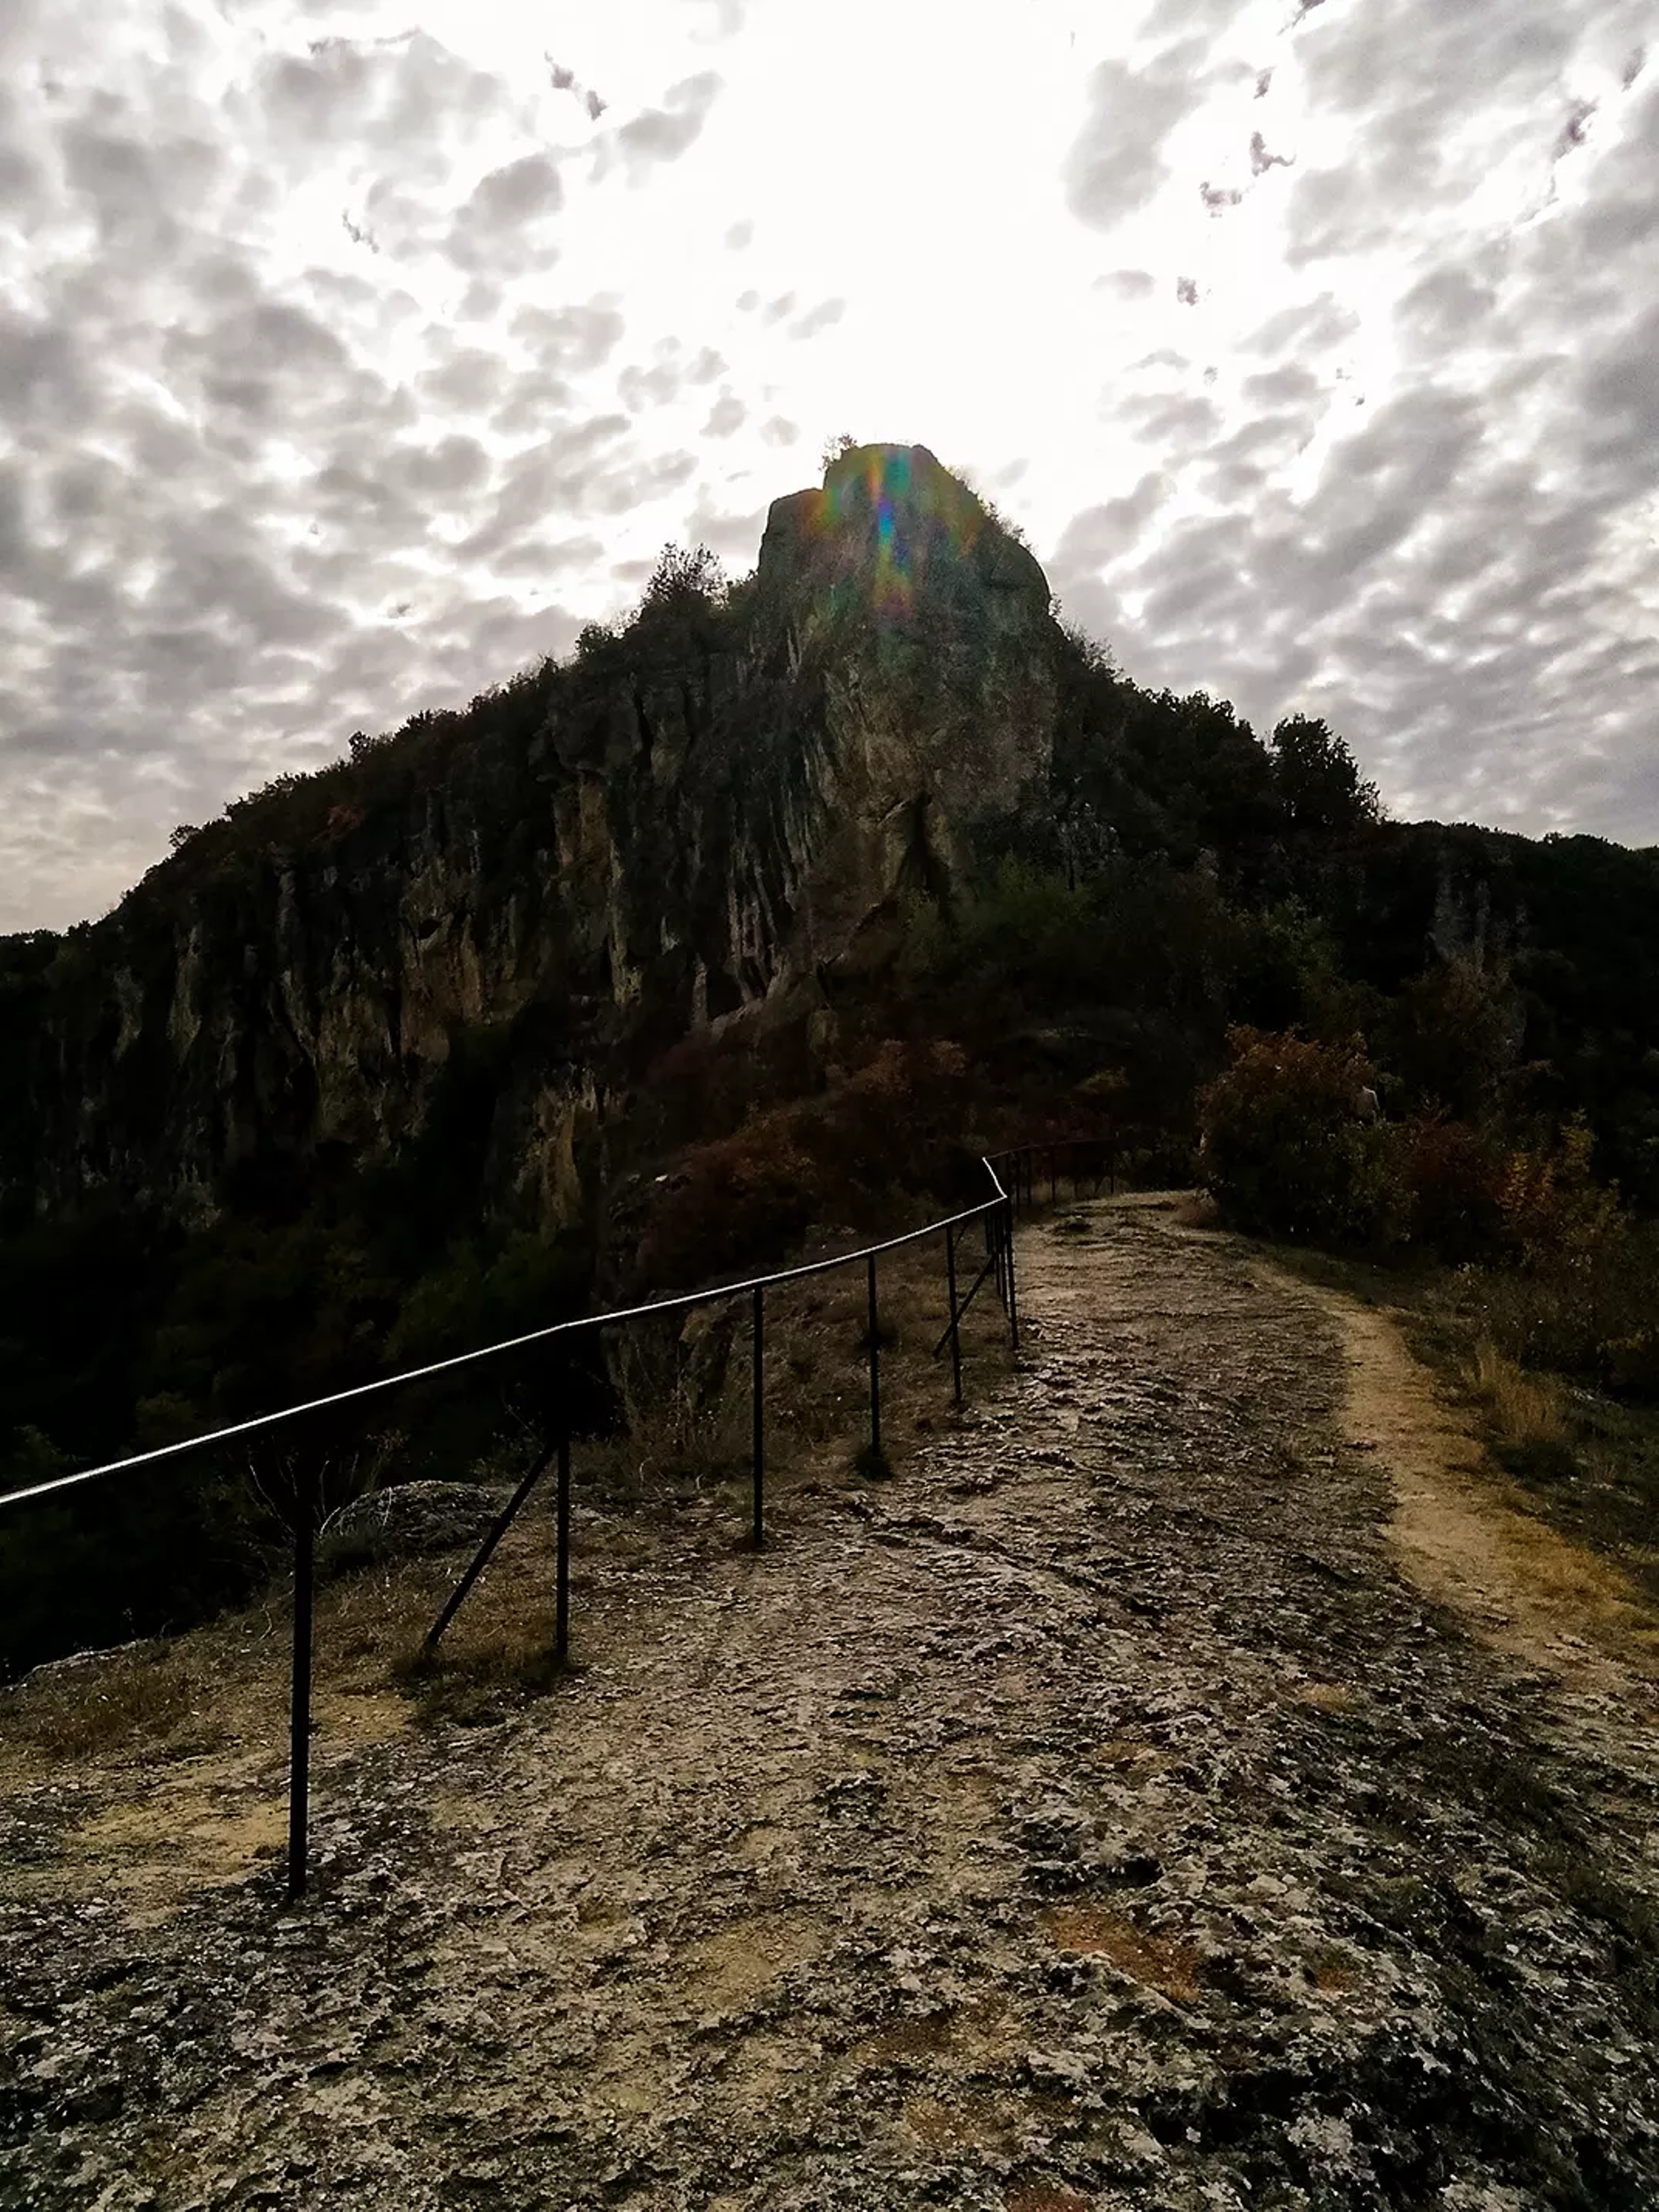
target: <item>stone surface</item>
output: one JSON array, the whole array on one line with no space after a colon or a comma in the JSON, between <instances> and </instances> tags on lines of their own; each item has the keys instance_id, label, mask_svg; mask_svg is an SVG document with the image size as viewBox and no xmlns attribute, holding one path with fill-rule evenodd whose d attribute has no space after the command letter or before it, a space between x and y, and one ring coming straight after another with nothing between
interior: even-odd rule
<instances>
[{"instance_id":1,"label":"stone surface","mask_svg":"<svg viewBox=\"0 0 1659 2212\"><path fill-rule=\"evenodd\" d=\"M1356 2207L1499 2212L1659 2202L1652 1838L1658 1763L1650 1706L1629 1692L1592 1694L1490 1650L1397 1571L1382 1456L1342 1443L1340 1351L1322 1309L1231 1241L1180 1241L1121 1209L1083 1206L1081 1231L1021 1232L1027 1340L1017 1381L920 1449L891 1485L785 1494L762 1554L734 1550L728 1522L656 1531L631 1563L577 1583L578 1674L513 1722L361 1747L319 1736L316 1896L284 1910L275 1868L138 1915L129 1887L74 1888L59 1799L10 1793L0 1815L0 2202L52 2212L108 2208L547 2206L549 2212L1205 2212ZM274 1800L276 1766L235 1786Z\"/></svg>"},{"instance_id":2,"label":"stone surface","mask_svg":"<svg viewBox=\"0 0 1659 2212\"><path fill-rule=\"evenodd\" d=\"M477 1545L490 1528L506 1502L504 1493L483 1485L459 1481L422 1480L400 1484L373 1492L350 1502L330 1520L320 1534L319 1554L322 1559L384 1559Z\"/></svg>"}]
</instances>

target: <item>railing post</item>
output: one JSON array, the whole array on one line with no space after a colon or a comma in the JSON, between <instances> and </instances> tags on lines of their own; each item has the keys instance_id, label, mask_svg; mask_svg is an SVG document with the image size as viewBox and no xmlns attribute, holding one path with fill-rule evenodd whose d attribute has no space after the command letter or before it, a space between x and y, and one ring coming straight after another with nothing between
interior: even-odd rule
<instances>
[{"instance_id":1,"label":"railing post","mask_svg":"<svg viewBox=\"0 0 1659 2212\"><path fill-rule=\"evenodd\" d=\"M567 1412L562 1409L560 1431L556 1446L556 1601L555 1656L562 1663L568 1656L569 1600L570 1462L570 1446Z\"/></svg>"},{"instance_id":2,"label":"railing post","mask_svg":"<svg viewBox=\"0 0 1659 2212\"><path fill-rule=\"evenodd\" d=\"M290 1765L287 1882L289 1900L296 1902L305 1893L307 1879L311 1698L313 1669L316 1472L307 1449L309 1439L301 1439L301 1468L296 1479L295 1511L295 1582L290 1706Z\"/></svg>"},{"instance_id":3,"label":"railing post","mask_svg":"<svg viewBox=\"0 0 1659 2212\"><path fill-rule=\"evenodd\" d=\"M963 1404L961 1357L957 1294L954 1229L947 1224L945 1234L945 1245L950 1323L950 1338L952 1364L954 1401L957 1408Z\"/></svg>"},{"instance_id":4,"label":"railing post","mask_svg":"<svg viewBox=\"0 0 1659 2212\"><path fill-rule=\"evenodd\" d=\"M1007 1224L1007 1248L1006 1251L1007 1289L1006 1303L1011 1334L1011 1347L1017 1351L1019 1345L1015 1268L1013 1227L1011 1207Z\"/></svg>"},{"instance_id":5,"label":"railing post","mask_svg":"<svg viewBox=\"0 0 1659 2212\"><path fill-rule=\"evenodd\" d=\"M876 1256L872 1253L867 1262L867 1308L871 1418L871 1446L872 1461L878 1462L881 1454L879 1364L877 1279Z\"/></svg>"},{"instance_id":6,"label":"railing post","mask_svg":"<svg viewBox=\"0 0 1659 2212\"><path fill-rule=\"evenodd\" d=\"M763 1290L757 1285L753 1292L752 1324L752 1430L753 1543L758 1550L763 1540Z\"/></svg>"}]
</instances>

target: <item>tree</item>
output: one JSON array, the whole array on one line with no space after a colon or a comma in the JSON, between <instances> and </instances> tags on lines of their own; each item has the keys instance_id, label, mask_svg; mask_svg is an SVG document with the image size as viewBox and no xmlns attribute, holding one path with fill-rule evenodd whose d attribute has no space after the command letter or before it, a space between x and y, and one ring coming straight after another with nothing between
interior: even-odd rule
<instances>
[{"instance_id":1,"label":"tree","mask_svg":"<svg viewBox=\"0 0 1659 2212\"><path fill-rule=\"evenodd\" d=\"M718 556L704 544L690 550L665 544L644 594L641 611L678 605L690 599L718 602L724 597L729 583Z\"/></svg>"},{"instance_id":2,"label":"tree","mask_svg":"<svg viewBox=\"0 0 1659 2212\"><path fill-rule=\"evenodd\" d=\"M1322 720L1298 714L1280 720L1271 739L1273 783L1292 834L1317 837L1348 834L1378 823L1382 814L1376 786L1362 778L1348 745Z\"/></svg>"},{"instance_id":3,"label":"tree","mask_svg":"<svg viewBox=\"0 0 1659 2212\"><path fill-rule=\"evenodd\" d=\"M846 453L855 449L857 441L849 432L842 432L829 439L823 447L821 456L822 465L826 472Z\"/></svg>"}]
</instances>

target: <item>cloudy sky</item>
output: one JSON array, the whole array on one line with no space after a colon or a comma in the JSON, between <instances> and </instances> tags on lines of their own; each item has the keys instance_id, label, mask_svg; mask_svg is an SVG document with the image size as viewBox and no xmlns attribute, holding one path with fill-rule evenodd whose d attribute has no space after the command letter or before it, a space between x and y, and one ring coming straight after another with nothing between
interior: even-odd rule
<instances>
[{"instance_id":1,"label":"cloudy sky","mask_svg":"<svg viewBox=\"0 0 1659 2212\"><path fill-rule=\"evenodd\" d=\"M1659 842L1659 0L1164 0L1109 7L1050 0L592 0L301 6L269 0L5 0L0 6L0 930L95 916L165 850L168 832L284 769L313 768L422 705L454 704L632 601L663 542L707 540L736 573L752 564L769 499L817 478L831 435L926 442L1023 525L1064 605L1140 681L1229 696L1261 730L1297 708L1326 714L1400 811Z\"/></svg>"}]
</instances>

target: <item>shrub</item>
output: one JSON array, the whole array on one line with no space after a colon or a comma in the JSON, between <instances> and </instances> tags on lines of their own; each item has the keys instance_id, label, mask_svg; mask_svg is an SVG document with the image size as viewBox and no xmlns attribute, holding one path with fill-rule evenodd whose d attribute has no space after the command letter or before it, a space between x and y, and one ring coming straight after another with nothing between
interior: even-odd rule
<instances>
[{"instance_id":1,"label":"shrub","mask_svg":"<svg viewBox=\"0 0 1659 2212\"><path fill-rule=\"evenodd\" d=\"M968 1094L967 1059L960 1046L947 1041L914 1042L890 1038L882 1042L870 1060L819 1101L802 1119L802 1140L851 1196L857 1188L878 1191L888 1186L928 1188L945 1154L958 1142Z\"/></svg>"},{"instance_id":2,"label":"shrub","mask_svg":"<svg viewBox=\"0 0 1659 2212\"><path fill-rule=\"evenodd\" d=\"M694 1149L685 1155L678 1172L664 1189L641 1246L640 1278L664 1290L691 1286L723 1273L766 1264L800 1236L819 1212L820 1186L817 1170L798 1140L793 1114L781 1111L761 1116L732 1136Z\"/></svg>"},{"instance_id":3,"label":"shrub","mask_svg":"<svg viewBox=\"0 0 1659 2212\"><path fill-rule=\"evenodd\" d=\"M1472 1282L1487 1332L1506 1352L1526 1365L1583 1375L1636 1396L1659 1397L1659 1229L1614 1216L1590 1245L1552 1264L1512 1264L1478 1271Z\"/></svg>"},{"instance_id":4,"label":"shrub","mask_svg":"<svg viewBox=\"0 0 1659 2212\"><path fill-rule=\"evenodd\" d=\"M1590 1170L1593 1138L1581 1115L1569 1121L1553 1144L1529 1151L1516 1151L1507 1158L1495 1194L1505 1238L1522 1265L1533 1269L1585 1271L1607 1244L1620 1218L1617 1192L1594 1181Z\"/></svg>"},{"instance_id":5,"label":"shrub","mask_svg":"<svg viewBox=\"0 0 1659 2212\"><path fill-rule=\"evenodd\" d=\"M1267 1035L1249 1028L1229 1031L1231 1064L1200 1094L1202 1178L1229 1219L1250 1231L1340 1243L1376 1242L1397 1233L1405 1206L1391 1132L1381 1123L1363 1119L1363 1094L1373 1084L1373 1072L1358 1038L1341 1046L1318 1043L1291 1034Z\"/></svg>"},{"instance_id":6,"label":"shrub","mask_svg":"<svg viewBox=\"0 0 1659 2212\"><path fill-rule=\"evenodd\" d=\"M1489 1133L1435 1113L1416 1117L1398 1127L1394 1138L1400 1175L1409 1197L1410 1229L1414 1242L1432 1246L1449 1260L1468 1260L1491 1250L1502 1235L1503 1219L1500 1194L1504 1169L1504 1154Z\"/></svg>"}]
</instances>

